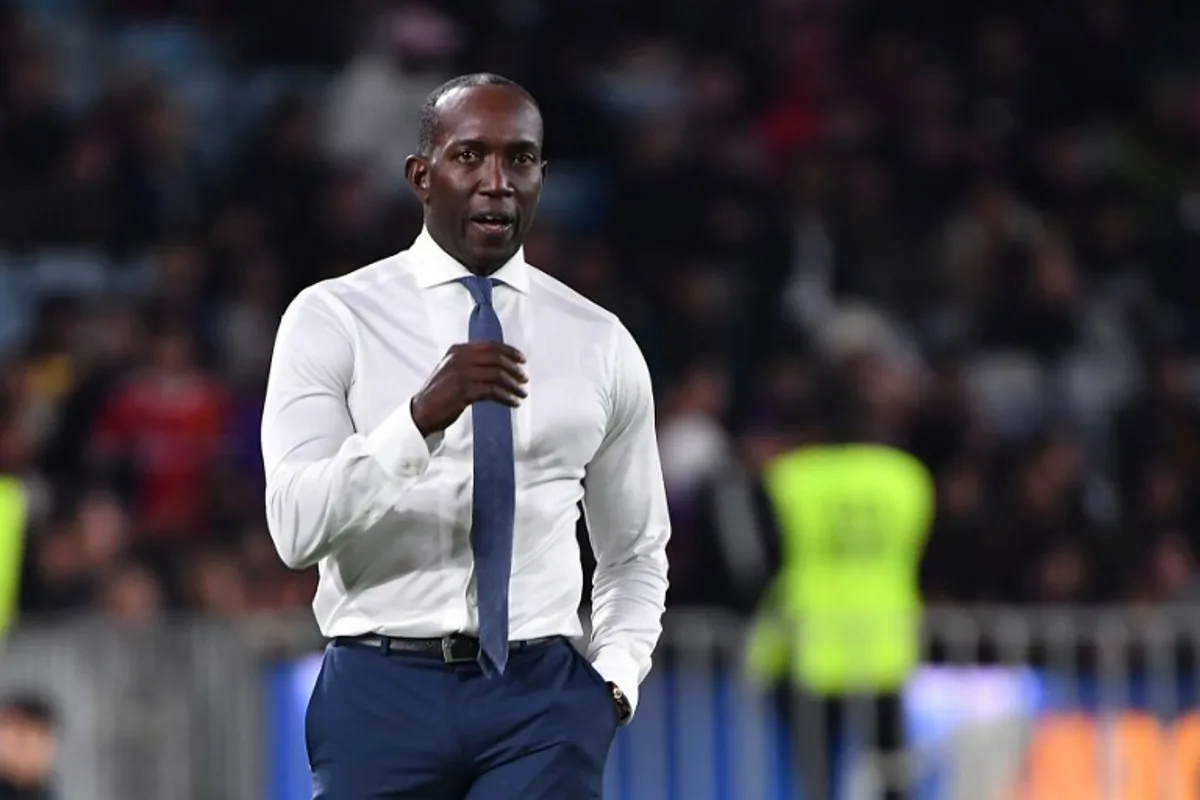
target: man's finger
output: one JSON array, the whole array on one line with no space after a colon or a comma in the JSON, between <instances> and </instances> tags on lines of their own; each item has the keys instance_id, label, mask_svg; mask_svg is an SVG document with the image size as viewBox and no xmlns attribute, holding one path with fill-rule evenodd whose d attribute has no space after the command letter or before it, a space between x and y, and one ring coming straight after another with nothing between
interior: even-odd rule
<instances>
[{"instance_id":1,"label":"man's finger","mask_svg":"<svg viewBox=\"0 0 1200 800\"><path fill-rule=\"evenodd\" d=\"M503 342L489 341L477 341L463 344L459 346L481 356L495 358L506 357L522 364L527 360L523 353L516 348Z\"/></svg>"},{"instance_id":2,"label":"man's finger","mask_svg":"<svg viewBox=\"0 0 1200 800\"><path fill-rule=\"evenodd\" d=\"M524 383L528 381L528 377L524 370L516 360L505 357L501 361L501 365L506 373L513 376L520 383Z\"/></svg>"},{"instance_id":3,"label":"man's finger","mask_svg":"<svg viewBox=\"0 0 1200 800\"><path fill-rule=\"evenodd\" d=\"M498 380L505 389L521 398L527 397L527 391L523 385L524 381L523 377L519 378L506 371L502 371L498 376Z\"/></svg>"},{"instance_id":4,"label":"man's finger","mask_svg":"<svg viewBox=\"0 0 1200 800\"><path fill-rule=\"evenodd\" d=\"M523 390L509 388L499 379L493 377L489 379L472 381L466 394L467 405L489 400L499 402L512 407L517 407L524 396Z\"/></svg>"},{"instance_id":5,"label":"man's finger","mask_svg":"<svg viewBox=\"0 0 1200 800\"><path fill-rule=\"evenodd\" d=\"M519 363L523 363L527 360L523 353L509 344L496 342L492 343L501 355L509 359Z\"/></svg>"},{"instance_id":6,"label":"man's finger","mask_svg":"<svg viewBox=\"0 0 1200 800\"><path fill-rule=\"evenodd\" d=\"M519 407L521 398L501 384L493 384L491 387L490 398L513 408Z\"/></svg>"}]
</instances>

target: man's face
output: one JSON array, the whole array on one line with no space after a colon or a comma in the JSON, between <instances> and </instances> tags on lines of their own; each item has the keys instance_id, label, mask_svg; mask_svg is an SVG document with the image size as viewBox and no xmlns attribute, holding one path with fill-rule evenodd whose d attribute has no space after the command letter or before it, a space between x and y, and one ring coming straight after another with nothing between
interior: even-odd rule
<instances>
[{"instance_id":1,"label":"man's face","mask_svg":"<svg viewBox=\"0 0 1200 800\"><path fill-rule=\"evenodd\" d=\"M482 274L493 271L514 256L533 222L543 183L542 121L536 107L520 92L507 86L489 85L456 90L441 98L432 149L428 157L411 157L407 165L408 180L424 206L426 224L436 242L471 271Z\"/></svg>"},{"instance_id":2,"label":"man's face","mask_svg":"<svg viewBox=\"0 0 1200 800\"><path fill-rule=\"evenodd\" d=\"M45 780L52 767L57 747L54 733L45 725L18 712L5 710L0 712L0 776L20 786L34 786Z\"/></svg>"}]
</instances>

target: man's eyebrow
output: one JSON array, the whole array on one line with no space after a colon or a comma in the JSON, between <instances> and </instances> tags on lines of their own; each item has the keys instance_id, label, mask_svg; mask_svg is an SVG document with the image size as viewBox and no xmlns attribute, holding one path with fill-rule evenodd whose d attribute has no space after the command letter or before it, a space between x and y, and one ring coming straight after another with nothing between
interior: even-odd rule
<instances>
[{"instance_id":1,"label":"man's eyebrow","mask_svg":"<svg viewBox=\"0 0 1200 800\"><path fill-rule=\"evenodd\" d=\"M483 139L477 138L452 138L447 143L448 147L454 149L467 147L483 149L487 147L486 143Z\"/></svg>"},{"instance_id":2,"label":"man's eyebrow","mask_svg":"<svg viewBox=\"0 0 1200 800\"><path fill-rule=\"evenodd\" d=\"M478 137L470 137L461 139L451 139L445 143L443 150L447 154L453 154L467 150L473 150L481 152L500 151L510 155L525 154L541 157L541 143L534 139L516 139L511 142L490 142L486 139Z\"/></svg>"},{"instance_id":3,"label":"man's eyebrow","mask_svg":"<svg viewBox=\"0 0 1200 800\"><path fill-rule=\"evenodd\" d=\"M490 142L480 137L469 137L460 139L451 139L447 145L448 149L472 148L477 149L540 150L541 144L535 139L521 139L502 143Z\"/></svg>"}]
</instances>

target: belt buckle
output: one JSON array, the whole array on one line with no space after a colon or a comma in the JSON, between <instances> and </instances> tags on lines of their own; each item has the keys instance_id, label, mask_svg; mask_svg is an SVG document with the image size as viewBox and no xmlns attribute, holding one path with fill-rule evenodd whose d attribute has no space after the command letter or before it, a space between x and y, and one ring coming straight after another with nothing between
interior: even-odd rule
<instances>
[{"instance_id":1,"label":"belt buckle","mask_svg":"<svg viewBox=\"0 0 1200 800\"><path fill-rule=\"evenodd\" d=\"M441 647L444 662L449 664L458 663L468 663L476 661L476 657L472 650L470 639L454 636L444 636L441 641Z\"/></svg>"}]
</instances>

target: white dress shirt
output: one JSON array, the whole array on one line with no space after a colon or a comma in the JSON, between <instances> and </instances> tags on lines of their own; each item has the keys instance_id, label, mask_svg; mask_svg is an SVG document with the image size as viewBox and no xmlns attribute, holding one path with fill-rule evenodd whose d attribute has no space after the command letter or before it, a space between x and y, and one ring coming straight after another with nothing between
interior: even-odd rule
<instances>
[{"instance_id":1,"label":"white dress shirt","mask_svg":"<svg viewBox=\"0 0 1200 800\"><path fill-rule=\"evenodd\" d=\"M473 472L471 409L441 434L423 438L411 418L410 403L453 344L465 342L474 301L458 279L469 274L423 231L410 249L342 277L318 283L299 294L283 315L274 349L262 424L262 446L267 478L266 507L269 530L283 562L296 569L319 563L320 580L313 607L322 632L329 637L374 633L399 637L433 637L478 630L470 533ZM513 413L516 497L510 608L511 639L580 635L581 561L575 533L581 499L597 562L592 591L592 636L588 656L598 673L621 688L634 704L660 633L667 585L666 547L670 529L656 438L650 376L643 356L628 330L611 314L524 261L522 252L495 273L494 303L508 342L527 356L528 396Z\"/></svg>"}]
</instances>

